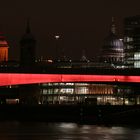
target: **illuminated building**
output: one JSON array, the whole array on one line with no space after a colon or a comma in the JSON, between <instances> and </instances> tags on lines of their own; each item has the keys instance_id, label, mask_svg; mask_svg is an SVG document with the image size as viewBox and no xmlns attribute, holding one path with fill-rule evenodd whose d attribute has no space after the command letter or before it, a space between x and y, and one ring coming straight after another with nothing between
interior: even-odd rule
<instances>
[{"instance_id":1,"label":"illuminated building","mask_svg":"<svg viewBox=\"0 0 140 140\"><path fill-rule=\"evenodd\" d=\"M29 22L28 20L27 22L26 33L24 34L20 42L20 47L21 45L20 50L20 59L21 65L30 65L34 63L35 61L35 53L36 41L32 34L31 33Z\"/></svg>"},{"instance_id":2,"label":"illuminated building","mask_svg":"<svg viewBox=\"0 0 140 140\"><path fill-rule=\"evenodd\" d=\"M125 69L124 62L124 57L125 57L123 41L116 36L114 20L112 20L111 28L109 36L105 40L104 45L102 49L102 53L100 58L101 62L90 61L87 59L84 49L80 61L74 61L67 59L62 49L62 53L57 53L61 51L58 42L59 36L55 36L56 40L56 60L43 60L43 56L39 61L36 61L36 65L32 65L35 61L35 49L36 41L32 35L30 30L29 21L27 23L26 33L22 38L20 43L21 47L20 55L21 67L15 63L7 63L5 66L1 64L0 71L1 69L0 80L0 89L0 103L3 103L3 100L9 104L14 103L29 104L33 103L38 104L85 104L108 105L140 105L140 89L139 85L140 81L140 73L138 69ZM126 49L126 54L133 54L131 58L139 60L139 51L135 52L133 48L133 53L128 49ZM136 42L139 38L139 34L140 30L137 30L133 38L135 41L135 46L140 46ZM135 61L134 66L139 65L139 61ZM132 40L132 38L127 38L126 36L125 41ZM118 68L124 68L124 69L116 69ZM127 42L124 43L127 45Z\"/></svg>"},{"instance_id":3,"label":"illuminated building","mask_svg":"<svg viewBox=\"0 0 140 140\"><path fill-rule=\"evenodd\" d=\"M76 103L90 104L88 101L88 99L97 99L91 104L103 105L109 104L112 105L131 105L140 104L140 96L138 93L136 96L136 91L140 89L137 87L135 87L135 91L132 90L133 87L129 86L124 86L107 84L103 84L87 83L47 83L45 84L41 84L40 87L41 88L39 102L42 104L78 104Z\"/></svg>"},{"instance_id":4,"label":"illuminated building","mask_svg":"<svg viewBox=\"0 0 140 140\"><path fill-rule=\"evenodd\" d=\"M1 34L0 35L0 62L4 62L8 61L8 49L9 47L7 41L6 41L4 36Z\"/></svg>"},{"instance_id":5,"label":"illuminated building","mask_svg":"<svg viewBox=\"0 0 140 140\"><path fill-rule=\"evenodd\" d=\"M37 104L71 104L84 103L82 104L88 103L87 100L94 99L95 103L98 105L103 105L107 104L116 105L129 105L140 104L140 97L139 93L140 89L139 84L140 80L140 76L135 76L111 75L95 75L63 74L21 74L17 73L17 74L13 73L13 74L8 73L2 74L1 72L0 79L0 86L6 86L6 88L0 87L0 94L1 92L0 100L5 98L6 99L11 99L15 98L18 103L30 103L31 100L36 103ZM9 92L11 94L12 91L12 95L8 95ZM28 101L28 98L32 99ZM25 84L21 86L20 85L20 84ZM36 98L34 101L34 97Z\"/></svg>"},{"instance_id":6,"label":"illuminated building","mask_svg":"<svg viewBox=\"0 0 140 140\"><path fill-rule=\"evenodd\" d=\"M103 100L108 100L105 98L109 98L113 97L113 90L114 86L110 85L102 84L82 83L49 83L47 84L42 84L41 87L42 88L41 92L41 96L40 100L42 103L46 103L47 102L51 104L56 104L54 103L63 104L76 104L81 102L85 103L86 99L89 98L96 98L97 100L97 105L102 104L102 105L107 103L108 102Z\"/></svg>"},{"instance_id":7,"label":"illuminated building","mask_svg":"<svg viewBox=\"0 0 140 140\"><path fill-rule=\"evenodd\" d=\"M124 23L124 39L125 51L125 55L126 53L125 58L126 66L132 68L140 68L140 16L135 16L133 17L129 17L125 18Z\"/></svg>"},{"instance_id":8,"label":"illuminated building","mask_svg":"<svg viewBox=\"0 0 140 140\"><path fill-rule=\"evenodd\" d=\"M112 22L110 32L108 37L106 38L105 39L104 44L101 51L100 61L103 62L111 64L116 68L120 68L124 66L124 48L123 41L117 37L116 32L116 28L114 23L114 19L112 17Z\"/></svg>"}]
</instances>

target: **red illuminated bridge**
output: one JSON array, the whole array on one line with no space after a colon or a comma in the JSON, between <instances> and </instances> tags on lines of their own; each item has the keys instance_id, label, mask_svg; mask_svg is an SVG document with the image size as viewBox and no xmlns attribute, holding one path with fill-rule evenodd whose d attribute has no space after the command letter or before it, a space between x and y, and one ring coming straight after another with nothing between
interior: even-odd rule
<instances>
[{"instance_id":1,"label":"red illuminated bridge","mask_svg":"<svg viewBox=\"0 0 140 140\"><path fill-rule=\"evenodd\" d=\"M140 76L132 76L114 75L91 75L73 74L31 74L13 73L1 73L0 76L0 86L14 85L27 84L43 83L47 83L52 82L52 83L59 82L117 82L122 83L120 82L130 83L128 82L135 83L140 83Z\"/></svg>"}]
</instances>

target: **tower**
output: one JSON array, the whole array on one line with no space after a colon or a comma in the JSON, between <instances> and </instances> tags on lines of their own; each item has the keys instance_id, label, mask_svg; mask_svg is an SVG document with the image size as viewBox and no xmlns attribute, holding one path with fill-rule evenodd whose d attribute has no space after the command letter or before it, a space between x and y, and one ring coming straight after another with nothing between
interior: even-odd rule
<instances>
[{"instance_id":1,"label":"tower","mask_svg":"<svg viewBox=\"0 0 140 140\"><path fill-rule=\"evenodd\" d=\"M5 37L1 34L0 35L0 62L4 62L8 61L8 50L9 46L6 40L5 41Z\"/></svg>"},{"instance_id":2,"label":"tower","mask_svg":"<svg viewBox=\"0 0 140 140\"><path fill-rule=\"evenodd\" d=\"M31 33L30 25L29 20L27 20L26 31L22 38L20 42L20 61L21 65L32 65L35 61L35 55L36 41L32 34Z\"/></svg>"}]
</instances>

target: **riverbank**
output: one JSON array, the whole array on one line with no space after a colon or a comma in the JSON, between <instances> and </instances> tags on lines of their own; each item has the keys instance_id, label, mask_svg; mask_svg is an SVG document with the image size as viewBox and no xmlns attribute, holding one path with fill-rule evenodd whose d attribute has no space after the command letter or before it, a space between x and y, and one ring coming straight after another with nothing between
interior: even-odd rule
<instances>
[{"instance_id":1,"label":"riverbank","mask_svg":"<svg viewBox=\"0 0 140 140\"><path fill-rule=\"evenodd\" d=\"M90 124L134 124L139 125L140 123L140 106L116 106L106 105L102 106L92 105L80 105L82 104L76 105L22 105L19 104L15 105L0 105L0 120L3 121L36 121L55 122L72 122Z\"/></svg>"}]
</instances>

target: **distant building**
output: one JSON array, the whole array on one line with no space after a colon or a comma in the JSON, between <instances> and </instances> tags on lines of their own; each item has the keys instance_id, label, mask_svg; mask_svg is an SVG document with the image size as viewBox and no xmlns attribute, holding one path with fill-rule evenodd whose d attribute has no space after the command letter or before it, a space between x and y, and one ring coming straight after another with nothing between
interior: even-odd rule
<instances>
[{"instance_id":1,"label":"distant building","mask_svg":"<svg viewBox=\"0 0 140 140\"><path fill-rule=\"evenodd\" d=\"M125 54L125 59L127 67L134 68L140 68L140 15L138 16L128 17L124 19L124 41L126 56Z\"/></svg>"},{"instance_id":2,"label":"distant building","mask_svg":"<svg viewBox=\"0 0 140 140\"><path fill-rule=\"evenodd\" d=\"M89 61L86 56L85 50L82 50L82 55L80 61L82 61L85 62L83 61L88 62Z\"/></svg>"},{"instance_id":3,"label":"distant building","mask_svg":"<svg viewBox=\"0 0 140 140\"><path fill-rule=\"evenodd\" d=\"M8 61L8 50L9 46L5 38L1 33L0 35L0 62L4 62Z\"/></svg>"},{"instance_id":4,"label":"distant building","mask_svg":"<svg viewBox=\"0 0 140 140\"><path fill-rule=\"evenodd\" d=\"M112 22L110 32L108 37L106 38L105 39L104 44L101 51L100 61L106 63L112 64L115 68L123 67L124 65L124 47L123 42L116 34L116 29L113 17L112 19Z\"/></svg>"},{"instance_id":5,"label":"distant building","mask_svg":"<svg viewBox=\"0 0 140 140\"><path fill-rule=\"evenodd\" d=\"M20 50L20 59L21 65L30 65L34 63L35 61L35 55L36 41L32 34L31 33L29 22L28 20L27 23L26 31L22 38L20 42L20 47L21 45Z\"/></svg>"}]
</instances>

